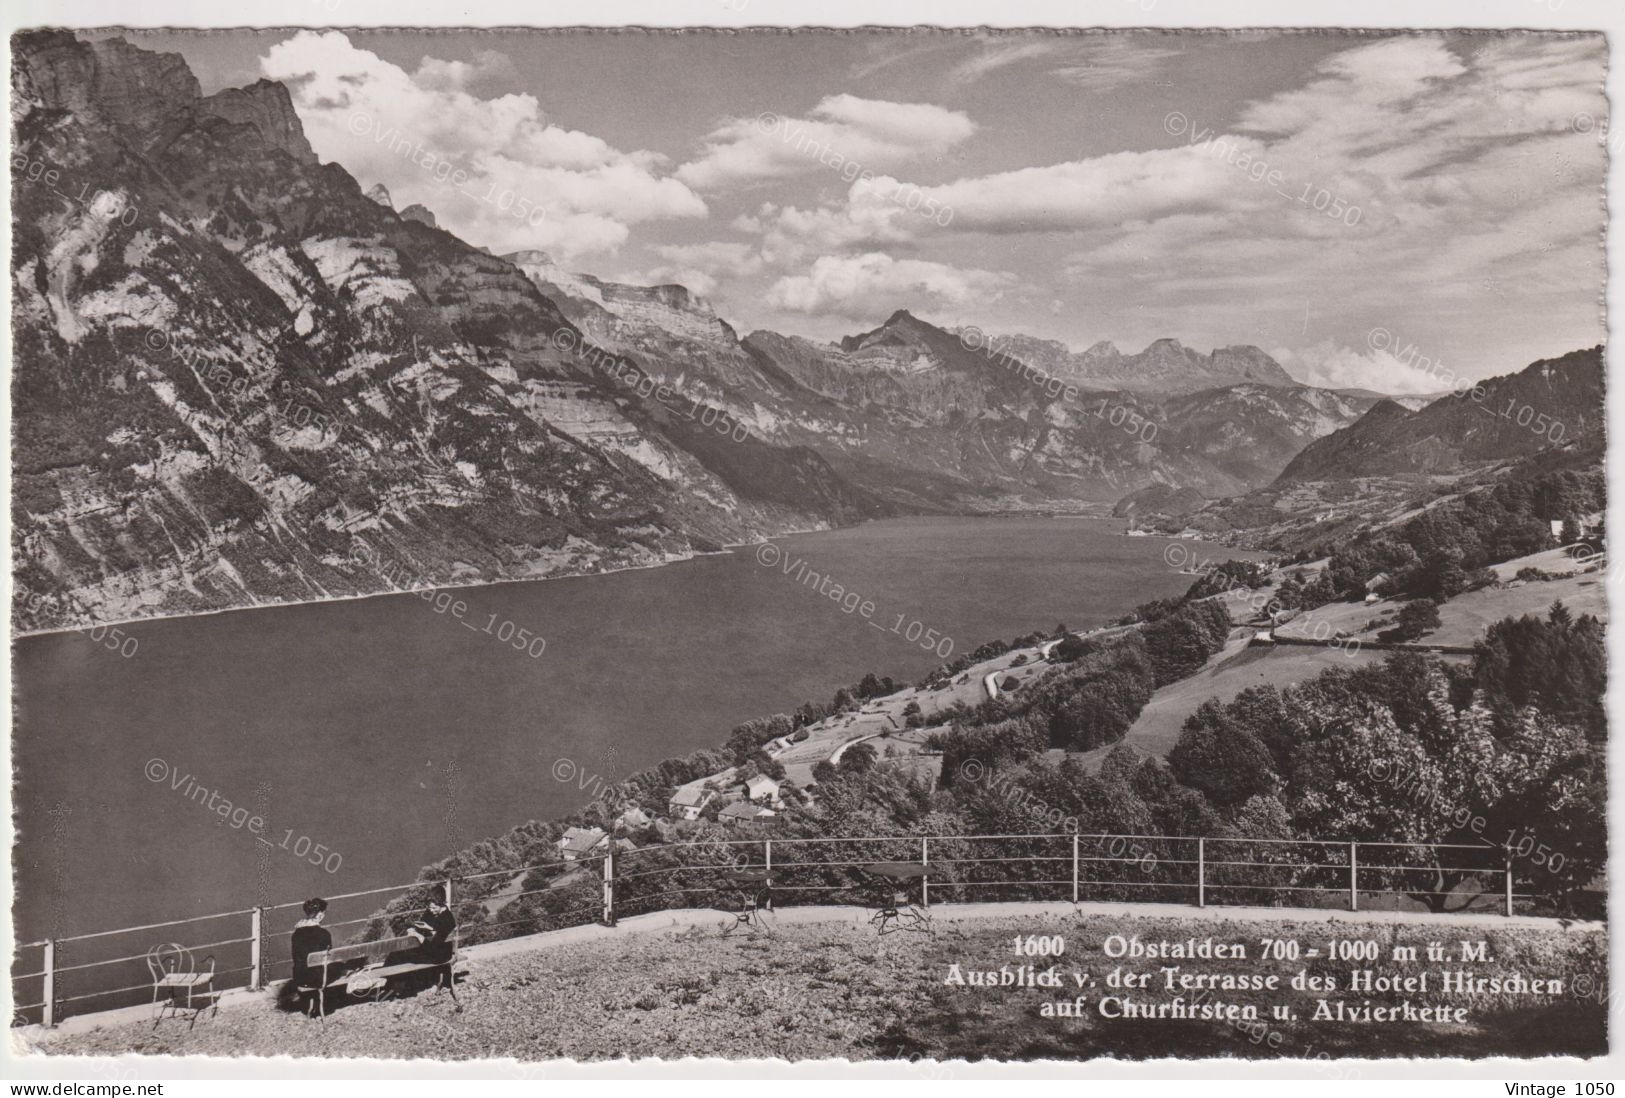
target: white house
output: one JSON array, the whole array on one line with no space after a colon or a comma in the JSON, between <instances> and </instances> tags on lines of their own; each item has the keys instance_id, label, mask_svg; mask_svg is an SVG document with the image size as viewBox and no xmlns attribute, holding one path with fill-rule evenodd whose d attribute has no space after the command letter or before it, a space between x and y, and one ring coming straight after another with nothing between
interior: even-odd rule
<instances>
[{"instance_id":1,"label":"white house","mask_svg":"<svg viewBox=\"0 0 1625 1098\"><path fill-rule=\"evenodd\" d=\"M571 827L567 829L557 842L564 861L573 861L583 857L595 856L604 852L602 848L606 847L608 838L607 834L599 828L584 829Z\"/></svg>"},{"instance_id":2,"label":"white house","mask_svg":"<svg viewBox=\"0 0 1625 1098\"><path fill-rule=\"evenodd\" d=\"M781 800L781 783L766 775L758 774L745 782L746 798L750 801L758 803L779 804Z\"/></svg>"}]
</instances>

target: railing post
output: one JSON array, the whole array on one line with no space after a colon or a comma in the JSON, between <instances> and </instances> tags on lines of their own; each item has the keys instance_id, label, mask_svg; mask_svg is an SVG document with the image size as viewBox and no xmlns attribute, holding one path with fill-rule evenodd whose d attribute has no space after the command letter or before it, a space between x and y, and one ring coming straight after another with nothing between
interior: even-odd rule
<instances>
[{"instance_id":1,"label":"railing post","mask_svg":"<svg viewBox=\"0 0 1625 1098\"><path fill-rule=\"evenodd\" d=\"M1198 837L1197 863L1198 869L1198 882L1197 899L1198 907L1205 907L1205 837Z\"/></svg>"},{"instance_id":2,"label":"railing post","mask_svg":"<svg viewBox=\"0 0 1625 1098\"><path fill-rule=\"evenodd\" d=\"M922 906L929 908L929 887L928 874L921 877L922 897ZM928 837L922 836L921 858L922 866L929 867Z\"/></svg>"},{"instance_id":3,"label":"railing post","mask_svg":"<svg viewBox=\"0 0 1625 1098\"><path fill-rule=\"evenodd\" d=\"M1349 886L1349 911L1358 911L1357 850L1358 842L1350 842L1349 847L1349 863L1350 867Z\"/></svg>"},{"instance_id":4,"label":"railing post","mask_svg":"<svg viewBox=\"0 0 1625 1098\"><path fill-rule=\"evenodd\" d=\"M1513 854L1512 849L1509 844L1506 849L1505 878L1505 915L1510 917L1514 914L1513 905Z\"/></svg>"},{"instance_id":5,"label":"railing post","mask_svg":"<svg viewBox=\"0 0 1625 1098\"><path fill-rule=\"evenodd\" d=\"M452 907L454 902L453 887L454 878L449 878L444 881L444 889L446 901L448 909Z\"/></svg>"},{"instance_id":6,"label":"railing post","mask_svg":"<svg viewBox=\"0 0 1625 1098\"><path fill-rule=\"evenodd\" d=\"M262 919L263 907L255 906L251 913L250 943L251 947L249 990L256 992L263 989L262 937Z\"/></svg>"},{"instance_id":7,"label":"railing post","mask_svg":"<svg viewBox=\"0 0 1625 1098\"><path fill-rule=\"evenodd\" d=\"M1080 835L1074 831L1072 838L1072 903L1079 904L1079 888L1080 876L1079 872L1080 854L1079 848L1080 842Z\"/></svg>"},{"instance_id":8,"label":"railing post","mask_svg":"<svg viewBox=\"0 0 1625 1098\"><path fill-rule=\"evenodd\" d=\"M766 872L771 873L772 867L772 843L770 838L764 841L764 868Z\"/></svg>"},{"instance_id":9,"label":"railing post","mask_svg":"<svg viewBox=\"0 0 1625 1098\"><path fill-rule=\"evenodd\" d=\"M43 1008L42 1023L45 1028L53 1027L55 1022L54 987L56 940L46 940L43 949L43 983L42 994Z\"/></svg>"},{"instance_id":10,"label":"railing post","mask_svg":"<svg viewBox=\"0 0 1625 1098\"><path fill-rule=\"evenodd\" d=\"M606 926L615 926L614 905L614 853L612 848L605 854L604 865L603 906L603 921Z\"/></svg>"}]
</instances>

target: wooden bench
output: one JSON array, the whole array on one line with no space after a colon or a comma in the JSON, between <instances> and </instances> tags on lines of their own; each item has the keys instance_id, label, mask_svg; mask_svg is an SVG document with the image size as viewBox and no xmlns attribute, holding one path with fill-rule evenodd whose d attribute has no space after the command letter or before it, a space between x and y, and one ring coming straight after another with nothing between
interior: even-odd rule
<instances>
[{"instance_id":1,"label":"wooden bench","mask_svg":"<svg viewBox=\"0 0 1625 1098\"><path fill-rule=\"evenodd\" d=\"M450 940L454 951L444 963L415 962L391 964L383 964L390 953L417 948L421 943L420 939L408 935L347 945L310 953L306 960L307 968L321 968L321 987L300 989L300 994L315 994L320 1015L325 1021L325 998L328 988L347 987L353 982L382 980L419 971L443 971L443 978L456 1002L454 966L457 960L456 939L454 934ZM366 967L329 978L329 968L343 966L358 960L366 960Z\"/></svg>"}]
</instances>

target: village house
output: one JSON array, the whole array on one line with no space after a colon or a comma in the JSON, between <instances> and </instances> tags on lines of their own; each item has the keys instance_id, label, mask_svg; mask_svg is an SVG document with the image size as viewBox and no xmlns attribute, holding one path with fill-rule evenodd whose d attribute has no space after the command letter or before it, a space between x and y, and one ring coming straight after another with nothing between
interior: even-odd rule
<instances>
[{"instance_id":1,"label":"village house","mask_svg":"<svg viewBox=\"0 0 1625 1098\"><path fill-rule=\"evenodd\" d=\"M696 783L675 790L668 807L669 813L674 819L693 821L699 818L702 810L717 795L711 790L705 789Z\"/></svg>"},{"instance_id":2,"label":"village house","mask_svg":"<svg viewBox=\"0 0 1625 1098\"><path fill-rule=\"evenodd\" d=\"M746 799L754 803L777 805L781 803L781 783L766 775L758 774L745 782L745 791Z\"/></svg>"},{"instance_id":3,"label":"village house","mask_svg":"<svg viewBox=\"0 0 1625 1098\"><path fill-rule=\"evenodd\" d=\"M603 853L607 844L608 836L603 830L595 827L589 829L572 827L567 829L558 841L561 856L566 861L572 861L585 857L592 857Z\"/></svg>"}]
</instances>

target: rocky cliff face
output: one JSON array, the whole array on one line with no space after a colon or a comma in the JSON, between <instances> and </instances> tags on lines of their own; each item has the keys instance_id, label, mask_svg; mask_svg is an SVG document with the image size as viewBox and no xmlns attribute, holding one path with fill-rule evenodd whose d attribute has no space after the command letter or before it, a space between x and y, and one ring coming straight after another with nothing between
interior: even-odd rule
<instances>
[{"instance_id":1,"label":"rocky cliff face","mask_svg":"<svg viewBox=\"0 0 1625 1098\"><path fill-rule=\"evenodd\" d=\"M582 572L659 561L763 534L851 521L886 509L836 475L816 453L717 430L702 396L676 410L641 402L605 370L590 341L515 267L368 198L340 167L316 163L278 85L264 84L205 98L179 58L58 33L25 33L14 40L14 501L20 629L387 590L403 575L412 586ZM670 306L656 293L646 308Z\"/></svg>"},{"instance_id":2,"label":"rocky cliff face","mask_svg":"<svg viewBox=\"0 0 1625 1098\"><path fill-rule=\"evenodd\" d=\"M1134 357L1100 346L1076 357L1057 344L1021 341L1026 357L992 354L904 312L835 346L758 331L745 339L682 286L632 287L562 270L541 252L494 257L436 228L429 209L394 210L388 194L314 158L283 88L269 81L204 97L179 57L48 31L14 39L14 511L18 624L22 629L381 591L396 587L570 574L668 560L725 543L898 512L1076 506L1163 483L1216 496L1269 481L1305 443L1355 419L1371 401L1295 386L1256 348L1198 354L1169 339Z\"/></svg>"}]
</instances>

